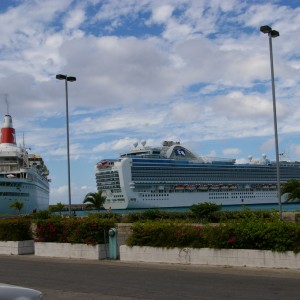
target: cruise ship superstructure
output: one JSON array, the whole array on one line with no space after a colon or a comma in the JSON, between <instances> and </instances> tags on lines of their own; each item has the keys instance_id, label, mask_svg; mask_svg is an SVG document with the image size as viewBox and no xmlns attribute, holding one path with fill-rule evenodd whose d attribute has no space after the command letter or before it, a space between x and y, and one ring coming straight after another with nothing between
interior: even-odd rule
<instances>
[{"instance_id":1,"label":"cruise ship superstructure","mask_svg":"<svg viewBox=\"0 0 300 300\"><path fill-rule=\"evenodd\" d=\"M165 141L161 147L148 147L144 141L139 148L136 143L133 149L120 155L119 159L104 159L96 164L96 181L98 191L102 191L106 199L104 206L107 209L163 208L180 207L189 207L194 204L209 202L225 205L269 204L278 203L276 162L271 162L264 154L261 160L254 160L249 156L249 162L242 164L237 164L235 159L213 159L199 156L178 142ZM290 179L300 179L300 162L293 162L283 159L280 163L280 172L281 184Z\"/></svg>"},{"instance_id":2,"label":"cruise ship superstructure","mask_svg":"<svg viewBox=\"0 0 300 300\"><path fill-rule=\"evenodd\" d=\"M24 203L20 213L24 214L42 210L47 210L49 206L49 180L48 178L49 172L43 161L41 156L33 154L29 154L24 145L16 145L15 129L13 127L12 119L10 115L5 115L3 127L1 128L0 159L0 215L13 214L18 213L16 209L9 207L17 201Z\"/></svg>"}]
</instances>

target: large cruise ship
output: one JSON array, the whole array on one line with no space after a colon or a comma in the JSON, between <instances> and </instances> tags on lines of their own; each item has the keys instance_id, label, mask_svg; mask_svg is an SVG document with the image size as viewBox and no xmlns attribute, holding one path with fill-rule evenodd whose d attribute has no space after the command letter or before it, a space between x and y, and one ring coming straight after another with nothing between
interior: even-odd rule
<instances>
[{"instance_id":1,"label":"large cruise ship","mask_svg":"<svg viewBox=\"0 0 300 300\"><path fill-rule=\"evenodd\" d=\"M23 214L30 213L41 210L47 210L49 205L49 181L48 176L49 172L40 155L29 154L24 145L19 147L16 143L15 130L13 127L12 119L10 115L5 115L3 127L1 128L0 151L0 215L14 214L18 213L15 209L10 207L13 204L18 201L23 203L23 207L20 212Z\"/></svg>"},{"instance_id":2,"label":"large cruise ship","mask_svg":"<svg viewBox=\"0 0 300 300\"><path fill-rule=\"evenodd\" d=\"M97 189L102 192L106 199L104 206L107 209L161 208L189 207L194 204L209 202L224 205L269 204L278 203L276 163L269 160L264 154L260 160L253 160L251 156L246 164L237 164L235 159L212 159L200 156L183 146L179 142L165 141L161 147L148 147L144 141L139 148L136 143L133 150L120 155L119 159L108 159L102 160L95 165ZM286 159L280 159L280 172L281 184L290 179L300 180L300 162L292 162Z\"/></svg>"}]
</instances>

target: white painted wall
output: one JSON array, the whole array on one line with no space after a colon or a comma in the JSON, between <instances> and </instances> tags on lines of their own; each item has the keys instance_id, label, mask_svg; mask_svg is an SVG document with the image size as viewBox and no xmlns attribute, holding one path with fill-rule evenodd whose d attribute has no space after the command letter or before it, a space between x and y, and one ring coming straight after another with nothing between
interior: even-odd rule
<instances>
[{"instance_id":1,"label":"white painted wall","mask_svg":"<svg viewBox=\"0 0 300 300\"><path fill-rule=\"evenodd\" d=\"M231 266L261 267L264 268L279 268L300 269L300 254L296 254L290 251L282 253L265 250L228 249L217 249L203 248L199 249L191 248L175 248L169 249L165 248L145 247L136 246L130 247L123 244L120 248L120 260L130 262L168 263L194 265L208 265Z\"/></svg>"}]
</instances>

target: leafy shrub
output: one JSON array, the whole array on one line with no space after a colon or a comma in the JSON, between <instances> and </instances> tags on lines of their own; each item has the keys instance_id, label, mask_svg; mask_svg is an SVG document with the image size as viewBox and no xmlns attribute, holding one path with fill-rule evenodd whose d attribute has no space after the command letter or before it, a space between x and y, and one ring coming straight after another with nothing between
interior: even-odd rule
<instances>
[{"instance_id":1,"label":"leafy shrub","mask_svg":"<svg viewBox=\"0 0 300 300\"><path fill-rule=\"evenodd\" d=\"M220 249L248 249L269 250L282 252L289 251L300 252L300 224L289 223L276 218L268 220L259 217L247 218L232 221L214 226L210 225L195 226L176 222L157 221L151 222L138 222L132 225L132 233L126 242L130 247L135 245L142 246L165 247L169 248L176 247L185 247L200 248L204 247Z\"/></svg>"},{"instance_id":2,"label":"leafy shrub","mask_svg":"<svg viewBox=\"0 0 300 300\"><path fill-rule=\"evenodd\" d=\"M41 210L43 211L38 211L34 213L31 214L32 219L34 220L45 219L49 219L51 216L51 211L49 210Z\"/></svg>"},{"instance_id":3,"label":"leafy shrub","mask_svg":"<svg viewBox=\"0 0 300 300\"><path fill-rule=\"evenodd\" d=\"M129 246L139 245L140 246L167 247L167 248L178 247L201 247L204 245L202 228L199 226L193 226L176 222L169 223L171 222L152 221L154 222L148 221L144 223L140 222L135 223L132 228L133 233L126 242Z\"/></svg>"},{"instance_id":4,"label":"leafy shrub","mask_svg":"<svg viewBox=\"0 0 300 300\"><path fill-rule=\"evenodd\" d=\"M217 212L221 210L221 205L218 205L214 203L210 203L206 202L205 203L195 204L191 206L191 211L195 219L196 220L202 222L212 221L213 217L215 212Z\"/></svg>"},{"instance_id":5,"label":"leafy shrub","mask_svg":"<svg viewBox=\"0 0 300 300\"><path fill-rule=\"evenodd\" d=\"M122 215L121 219L118 219L118 222L131 223L140 221L153 220L179 220L194 223L200 222L205 223L219 223L230 220L234 220L244 218L253 218L260 217L258 218L270 219L274 217L278 217L278 213L271 211L253 211L245 207L243 211L221 211L221 206L211 203L204 203L202 204L198 204L191 207L190 211L170 211L155 209L151 209L144 211L140 211L127 213Z\"/></svg>"},{"instance_id":6,"label":"leafy shrub","mask_svg":"<svg viewBox=\"0 0 300 300\"><path fill-rule=\"evenodd\" d=\"M251 219L256 218L269 220L274 218L278 218L278 213L274 211L256 210L251 210L246 207L245 206L243 210L229 211L219 211L215 213L215 216L218 220L218 222L222 222L230 220Z\"/></svg>"},{"instance_id":7,"label":"leafy shrub","mask_svg":"<svg viewBox=\"0 0 300 300\"><path fill-rule=\"evenodd\" d=\"M122 215L117 213L109 212L105 211L107 212L89 212L88 215L89 218L104 219L110 219L115 221L116 222L120 222L122 218Z\"/></svg>"},{"instance_id":8,"label":"leafy shrub","mask_svg":"<svg viewBox=\"0 0 300 300\"><path fill-rule=\"evenodd\" d=\"M21 218L15 218L13 219L1 219L0 222L0 240L3 241L15 241L30 240L32 239L31 222L29 219Z\"/></svg>"},{"instance_id":9,"label":"leafy shrub","mask_svg":"<svg viewBox=\"0 0 300 300\"><path fill-rule=\"evenodd\" d=\"M231 242L231 248L244 249L253 249L270 250L282 252L291 250L295 252L299 251L300 241L297 237L297 228L300 230L299 224L297 227L294 223L288 223L283 221L278 218L274 218L274 219L267 221L263 219L243 219L227 223L228 230L234 238L234 242Z\"/></svg>"},{"instance_id":10,"label":"leafy shrub","mask_svg":"<svg viewBox=\"0 0 300 300\"><path fill-rule=\"evenodd\" d=\"M39 242L47 242L70 243L78 243L91 244L93 245L98 244L102 244L106 242L107 233L110 228L114 226L114 221L110 219L88 218L56 218L45 220L38 220L36 224L35 236L35 240Z\"/></svg>"},{"instance_id":11,"label":"leafy shrub","mask_svg":"<svg viewBox=\"0 0 300 300\"><path fill-rule=\"evenodd\" d=\"M122 216L122 222L131 223L138 222L136 221L157 220L191 220L192 218L192 212L167 211L156 209L149 209L149 210L137 212L132 212Z\"/></svg>"}]
</instances>

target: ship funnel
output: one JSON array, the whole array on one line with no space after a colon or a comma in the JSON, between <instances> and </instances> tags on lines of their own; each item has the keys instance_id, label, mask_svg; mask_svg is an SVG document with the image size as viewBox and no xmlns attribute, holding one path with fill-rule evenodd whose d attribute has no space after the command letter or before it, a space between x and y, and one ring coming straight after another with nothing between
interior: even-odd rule
<instances>
[{"instance_id":1,"label":"ship funnel","mask_svg":"<svg viewBox=\"0 0 300 300\"><path fill-rule=\"evenodd\" d=\"M16 143L15 134L15 130L13 127L12 119L10 115L5 115L4 117L4 121L3 126L1 129L1 143L17 144Z\"/></svg>"}]
</instances>

